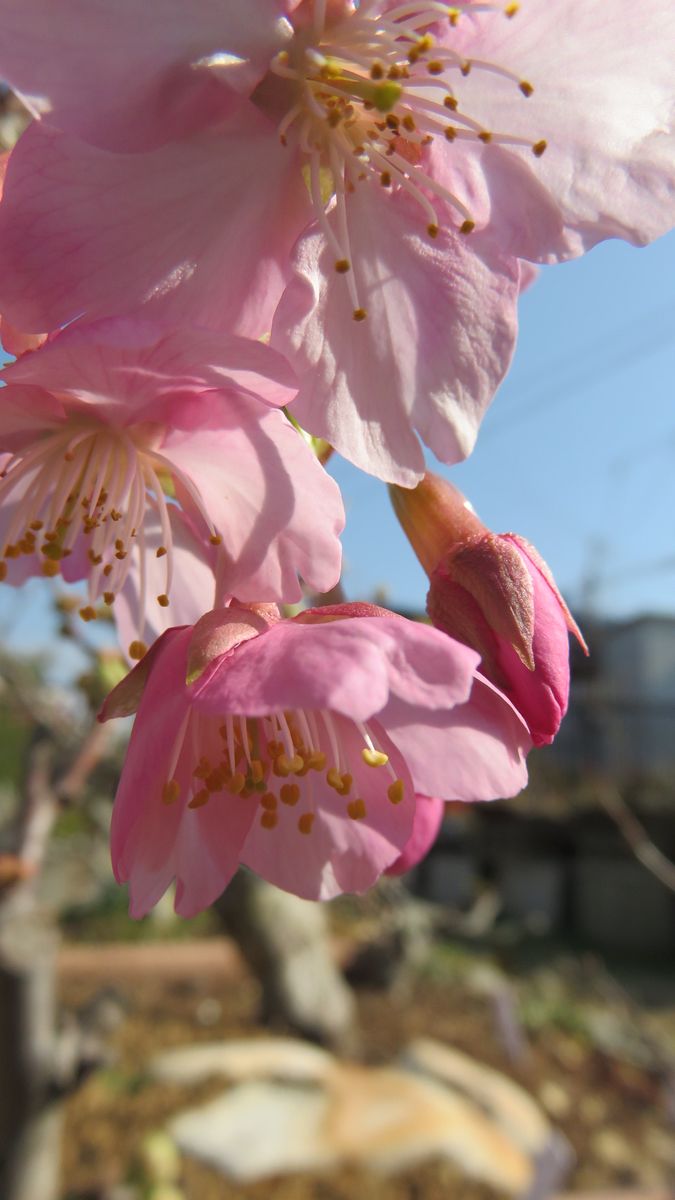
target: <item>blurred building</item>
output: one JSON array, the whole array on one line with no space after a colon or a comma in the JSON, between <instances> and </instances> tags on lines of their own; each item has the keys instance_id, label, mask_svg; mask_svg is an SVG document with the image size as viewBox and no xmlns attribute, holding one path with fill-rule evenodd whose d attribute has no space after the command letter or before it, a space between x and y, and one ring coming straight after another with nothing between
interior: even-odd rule
<instances>
[{"instance_id":1,"label":"blurred building","mask_svg":"<svg viewBox=\"0 0 675 1200\"><path fill-rule=\"evenodd\" d=\"M675 782L675 616L642 616L628 621L613 621L591 618L582 623L591 651L588 660L574 646L572 664L572 685L570 710L552 750L556 762L564 768L599 772L619 782L642 780L653 782Z\"/></svg>"}]
</instances>

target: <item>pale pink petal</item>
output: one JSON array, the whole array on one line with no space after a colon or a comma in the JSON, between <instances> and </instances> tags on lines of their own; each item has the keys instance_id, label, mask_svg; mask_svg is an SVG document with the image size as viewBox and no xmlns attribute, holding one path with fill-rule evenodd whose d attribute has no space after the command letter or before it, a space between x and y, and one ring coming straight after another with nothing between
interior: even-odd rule
<instances>
[{"instance_id":1,"label":"pale pink petal","mask_svg":"<svg viewBox=\"0 0 675 1200\"><path fill-rule=\"evenodd\" d=\"M285 5L274 0L252 0L224 5L221 0L153 0L149 10L136 0L7 0L0 0L0 26L2 30L0 74L31 106L57 126L107 148L134 149L166 141L202 124L225 90L211 71L193 69L191 65L219 51L248 60L246 81L250 87L264 72L269 60L284 40L277 20Z\"/></svg>"},{"instance_id":2,"label":"pale pink petal","mask_svg":"<svg viewBox=\"0 0 675 1200\"><path fill-rule=\"evenodd\" d=\"M447 227L434 240L427 234L425 212L404 193L391 196L375 185L364 181L348 199L352 271L359 303L367 312L366 320L355 321L347 277L335 273L335 254L318 228L302 236L296 251L294 279L286 291L275 316L272 342L288 356L300 379L300 390L291 410L305 429L326 439L350 461L381 478L411 487L424 472L423 452L414 430L443 462L457 462L471 452L482 416L510 361L516 334L516 305L519 282L518 264L495 254L484 260L473 251L471 241Z\"/></svg>"},{"instance_id":3,"label":"pale pink petal","mask_svg":"<svg viewBox=\"0 0 675 1200\"><path fill-rule=\"evenodd\" d=\"M183 323L178 330L140 319L117 318L88 323L76 323L49 340L38 353L27 355L4 369L1 377L9 384L35 384L79 404L95 407L98 418L120 425L150 420L184 429L217 425L219 407L210 399L209 389L234 389L276 406L287 404L295 395L296 387L292 370L282 356L258 341L192 327Z\"/></svg>"},{"instance_id":4,"label":"pale pink petal","mask_svg":"<svg viewBox=\"0 0 675 1200\"><path fill-rule=\"evenodd\" d=\"M525 757L531 748L532 742L527 726L513 705L489 682L477 676L468 703L454 707L452 712L428 713L421 722L405 701L397 697L391 699L382 717L392 739L404 755L410 769L416 791L448 800L479 801L509 797L520 791L527 781Z\"/></svg>"},{"instance_id":5,"label":"pale pink petal","mask_svg":"<svg viewBox=\"0 0 675 1200\"><path fill-rule=\"evenodd\" d=\"M463 702L469 695L478 656L472 651L426 625L391 616L328 621L315 624L291 621L281 622L265 634L241 646L228 658L226 669L216 662L191 690L199 707L212 713L245 713L252 717L287 708L327 709L360 720L366 720L384 708L391 692L406 697L407 703L425 711L444 710Z\"/></svg>"},{"instance_id":6,"label":"pale pink petal","mask_svg":"<svg viewBox=\"0 0 675 1200\"><path fill-rule=\"evenodd\" d=\"M4 451L18 452L25 447L30 447L41 434L52 432L66 419L64 404L48 390L40 386L16 385L9 383L0 390L0 448Z\"/></svg>"},{"instance_id":7,"label":"pale pink petal","mask_svg":"<svg viewBox=\"0 0 675 1200\"><path fill-rule=\"evenodd\" d=\"M476 68L461 84L462 107L486 130L523 137L532 143L545 138L548 148L539 160L526 148L488 146L480 155L490 199L490 232L504 249L546 262L579 254L605 237L619 237L641 245L669 230L675 217L675 99L671 48L675 42L675 7L667 0L615 0L611 7L597 1L562 5L546 0L528 0L513 20L507 22L494 13L480 14L460 23L448 40L460 53L506 67L533 85L535 93L526 101L514 83ZM448 180L452 173L452 146L448 152Z\"/></svg>"},{"instance_id":8,"label":"pale pink petal","mask_svg":"<svg viewBox=\"0 0 675 1200\"><path fill-rule=\"evenodd\" d=\"M307 220L307 192L296 163L279 142L273 127L244 101L228 120L198 137L138 155L110 154L36 122L28 128L11 154L0 210L0 310L15 326L29 333L56 328L82 315L92 318L129 312L144 304L146 315L180 323L188 310L192 324L258 335L267 330L285 280L289 250Z\"/></svg>"},{"instance_id":9,"label":"pale pink petal","mask_svg":"<svg viewBox=\"0 0 675 1200\"><path fill-rule=\"evenodd\" d=\"M402 853L396 861L384 872L393 876L405 873L414 868L428 853L437 838L443 819L445 804L442 800L417 794L412 833Z\"/></svg>"},{"instance_id":10,"label":"pale pink petal","mask_svg":"<svg viewBox=\"0 0 675 1200\"><path fill-rule=\"evenodd\" d=\"M298 806L278 805L278 822L273 829L266 828L259 820L254 821L242 851L242 862L276 886L308 899L327 900L343 893L361 893L374 884L382 873L398 856L410 837L415 805L409 774L403 759L377 722L372 722L371 727L397 775L404 783L404 797L400 804L393 804L383 795L378 771L364 765L360 756L360 745L352 723L336 716L336 728L342 744L350 752L349 761L354 777L353 793L363 800L366 814L360 819L349 818L348 811L349 798L339 795L319 776L313 783L313 799L309 804L303 795ZM298 825L300 810L315 814L311 832L303 835Z\"/></svg>"},{"instance_id":11,"label":"pale pink petal","mask_svg":"<svg viewBox=\"0 0 675 1200\"><path fill-rule=\"evenodd\" d=\"M303 597L298 575L319 592L329 590L339 579L341 563L340 533L345 522L339 487L321 466L306 442L282 414L233 395L221 408L217 426L203 431L171 433L162 447L162 455L194 481L213 524L223 539L223 557L218 571L224 590L242 600L298 601ZM178 496L189 512L191 500L178 483Z\"/></svg>"},{"instance_id":12,"label":"pale pink petal","mask_svg":"<svg viewBox=\"0 0 675 1200\"><path fill-rule=\"evenodd\" d=\"M124 585L116 597L112 611L122 652L126 653L132 641L140 641L149 646L165 631L176 626L195 624L216 599L216 579L210 560L216 558L213 547L207 548L178 509L172 505L169 509L173 542L174 573L167 606L158 604L158 596L166 594L166 557L157 557L157 549L163 544L160 526L155 514L146 517L142 540L132 555L132 562ZM84 574L91 568L87 562Z\"/></svg>"}]
</instances>

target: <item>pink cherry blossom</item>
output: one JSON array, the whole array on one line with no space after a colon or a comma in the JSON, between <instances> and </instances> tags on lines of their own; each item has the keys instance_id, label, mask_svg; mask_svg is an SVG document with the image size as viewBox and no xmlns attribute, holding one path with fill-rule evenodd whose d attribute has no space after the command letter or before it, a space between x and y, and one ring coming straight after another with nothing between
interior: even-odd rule
<instances>
[{"instance_id":1,"label":"pink cherry blossom","mask_svg":"<svg viewBox=\"0 0 675 1200\"><path fill-rule=\"evenodd\" d=\"M13 151L0 216L0 311L17 329L37 333L86 314L89 318L144 307L173 321L187 306L198 323L259 334L274 320L274 343L291 356L300 378L297 417L311 433L327 438L349 459L385 478L411 486L424 470L418 436L448 463L469 454L483 413L508 365L514 341L520 257L548 263L580 253L607 236L644 244L670 227L675 209L675 168L671 46L675 38L675 9L669 0L574 0L527 0L517 5L360 0L304 0L299 4L259 0L225 6L214 0L153 0L153 19L138 24L133 0L63 0L57 16L48 0L0 0L1 69L42 116Z\"/></svg>"},{"instance_id":2,"label":"pink cherry blossom","mask_svg":"<svg viewBox=\"0 0 675 1200\"><path fill-rule=\"evenodd\" d=\"M400 856L386 869L385 874L392 876L397 876L410 871L428 854L438 835L442 822L446 804L441 799L418 795L416 799L413 827L410 837Z\"/></svg>"},{"instance_id":3,"label":"pink cherry blossom","mask_svg":"<svg viewBox=\"0 0 675 1200\"><path fill-rule=\"evenodd\" d=\"M302 597L299 575L320 592L332 587L339 577L342 506L337 485L326 474L303 439L277 408L294 395L293 375L281 356L258 342L196 330L166 331L146 323L121 319L70 328L5 368L0 417L0 449L12 454L0 482L0 537L3 575L13 582L12 565L29 560L32 570L88 581L89 601L82 614L91 618L98 597L110 604L124 588L132 565L136 573L137 630L145 624L147 605L169 609L175 590L182 595L187 585L177 577L181 553L201 553L210 585L198 613L226 595L294 602ZM193 527L189 551L175 544L171 510L177 503ZM171 623L187 615L181 601Z\"/></svg>"},{"instance_id":4,"label":"pink cherry blossom","mask_svg":"<svg viewBox=\"0 0 675 1200\"><path fill-rule=\"evenodd\" d=\"M115 803L112 826L112 858L117 879L129 883L132 916L144 915L176 878L176 909L188 917L215 900L242 862L272 883L306 898L326 899L345 891L362 892L405 851L414 830L416 794L433 785L435 794L470 801L514 794L526 779L524 757L531 743L524 723L509 702L476 674L477 654L429 627L364 604L306 611L297 618L281 620L273 607L232 607L206 614L194 627L168 630L104 704L101 720L138 711Z\"/></svg>"},{"instance_id":5,"label":"pink cherry blossom","mask_svg":"<svg viewBox=\"0 0 675 1200\"><path fill-rule=\"evenodd\" d=\"M584 640L565 603L545 562L532 545L514 533L497 535L486 529L456 487L429 473L415 490L391 489L394 508L429 579L427 610L434 625L480 652L482 673L507 695L526 720L536 745L551 743L567 710L569 691L569 635L570 631L586 651Z\"/></svg>"}]
</instances>

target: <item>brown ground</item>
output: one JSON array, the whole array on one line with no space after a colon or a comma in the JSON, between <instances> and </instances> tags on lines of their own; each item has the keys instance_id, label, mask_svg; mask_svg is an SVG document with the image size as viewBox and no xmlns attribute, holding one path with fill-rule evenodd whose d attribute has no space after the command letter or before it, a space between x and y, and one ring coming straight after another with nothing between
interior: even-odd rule
<instances>
[{"instance_id":1,"label":"brown ground","mask_svg":"<svg viewBox=\"0 0 675 1200\"><path fill-rule=\"evenodd\" d=\"M132 1177L135 1151L143 1135L156 1128L177 1111L223 1090L223 1080L190 1088L160 1085L143 1078L143 1064L159 1050L185 1043L231 1036L254 1036L268 1032L257 1025L258 991L255 983L243 970L235 953L222 942L208 941L193 944L69 949L62 959L61 996L66 1010L82 1010L103 987L112 985L125 1004L126 1016L109 1037L116 1057L112 1066L91 1076L68 1103L64 1144L63 1183L66 1200L98 1197L104 1188ZM568 1112L554 1120L573 1144L579 1163L568 1186L577 1189L623 1186L663 1187L674 1169L672 1130L661 1083L652 1074L601 1054L582 1037L551 1027L533 1038L528 1061L519 1071L511 1068L497 1038L490 1004L461 982L426 977L417 981L406 998L365 991L359 998L363 1060L373 1063L387 1062L415 1035L429 1035L445 1041L514 1076L538 1097L546 1087L566 1096ZM187 1200L448 1200L497 1200L494 1190L462 1179L446 1164L431 1164L388 1180L351 1168L326 1176L289 1177L246 1186L229 1184L207 1168L185 1161L182 1185Z\"/></svg>"}]
</instances>

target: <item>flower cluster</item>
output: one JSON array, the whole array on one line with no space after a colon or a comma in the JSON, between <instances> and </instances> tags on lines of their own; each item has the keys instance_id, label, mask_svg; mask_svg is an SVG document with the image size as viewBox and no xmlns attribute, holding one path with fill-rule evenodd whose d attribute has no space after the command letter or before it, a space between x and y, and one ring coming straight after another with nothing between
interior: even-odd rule
<instances>
[{"instance_id":1,"label":"flower cluster","mask_svg":"<svg viewBox=\"0 0 675 1200\"><path fill-rule=\"evenodd\" d=\"M670 228L675 210L675 142L672 79L675 10L669 0L493 3L386 0L67 0L0 0L0 72L34 117L3 165L0 210L0 337L13 362L3 369L0 411L0 579L15 586L36 573L84 583L83 620L109 607L132 670L104 705L103 719L139 709L113 814L113 860L118 877L130 883L132 913L146 913L175 878L177 909L188 916L215 899L241 862L296 894L320 899L369 887L382 872L404 870L429 849L448 800L490 800L523 787L527 750L554 737L568 701L568 630L581 638L544 562L522 537L487 532L451 486L425 475L424 443L447 465L471 453L483 415L508 367L516 338L518 297L537 264L564 260L611 236L642 244ZM333 589L340 579L341 496L315 449L318 439L391 487L394 506L430 578L429 627L362 603L314 608L291 617L285 607Z\"/></svg>"}]
</instances>

